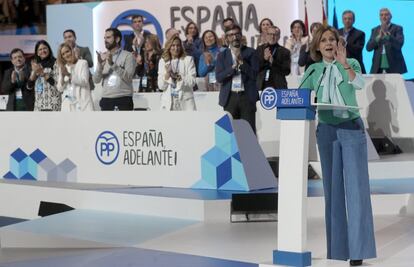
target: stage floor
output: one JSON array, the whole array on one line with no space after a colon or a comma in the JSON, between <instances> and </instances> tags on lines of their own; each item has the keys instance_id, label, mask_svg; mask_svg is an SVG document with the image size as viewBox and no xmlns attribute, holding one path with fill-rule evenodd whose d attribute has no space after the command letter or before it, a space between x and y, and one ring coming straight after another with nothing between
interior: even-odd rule
<instances>
[{"instance_id":1,"label":"stage floor","mask_svg":"<svg viewBox=\"0 0 414 267\"><path fill-rule=\"evenodd\" d=\"M94 267L119 266L156 267L160 266L179 267L189 266L194 267L248 267L271 261L273 251L276 247L277 222L239 223L233 224L224 222L212 223L200 222L144 242L137 247L132 248L88 249L0 249L0 267L50 267L61 266ZM414 260L414 228L414 218L387 215L374 217L378 258L365 261L365 266L411 267ZM308 248L312 252L313 266L349 266L348 262L325 260L324 225L322 218L308 219Z\"/></svg>"},{"instance_id":2,"label":"stage floor","mask_svg":"<svg viewBox=\"0 0 414 267\"><path fill-rule=\"evenodd\" d=\"M219 220L178 220L174 218L141 216L138 209L133 216L139 223L130 222L128 227L134 228L129 233L118 234L111 241L121 247L100 249L0 248L0 267L88 266L92 267L121 266L155 267L162 266L175 267L198 266L237 267L270 266L273 251L277 246L277 222L229 223L228 211L220 213L227 217ZM379 177L370 180L374 214L374 219L378 258L365 261L365 266L396 267L412 267L414 260L414 217L404 216L400 209L407 201L409 194L414 194L414 177L400 175L396 178L383 179ZM101 198L109 203L127 197L128 199L110 208L117 209L126 203L132 206L148 204L149 199L171 204L170 209L177 209L178 206L188 202L199 202L205 206L212 202L217 202L224 206L230 202L232 191L200 190L159 187L144 187L113 185L79 184L1 180L0 185L3 196L9 189L18 190L18 185L24 185L26 192L36 192L44 197L44 192L53 192L60 197L71 199L81 196L86 200ZM308 187L308 248L312 253L312 266L349 266L349 262L326 260L325 233L323 215L322 180L308 180ZM113 225L116 230L111 230L109 222L103 222L100 224L109 229L107 235L98 237L107 243L112 234L122 231L122 227ZM262 190L259 192L277 192L277 189ZM72 236L81 235L72 229ZM83 237L93 239L84 232ZM7 198L12 202L13 193ZM7 199L2 199L3 207ZM118 220L119 225L124 220ZM98 206L105 206L101 202ZM194 213L192 209L187 213ZM141 231L145 236L139 235Z\"/></svg>"}]
</instances>

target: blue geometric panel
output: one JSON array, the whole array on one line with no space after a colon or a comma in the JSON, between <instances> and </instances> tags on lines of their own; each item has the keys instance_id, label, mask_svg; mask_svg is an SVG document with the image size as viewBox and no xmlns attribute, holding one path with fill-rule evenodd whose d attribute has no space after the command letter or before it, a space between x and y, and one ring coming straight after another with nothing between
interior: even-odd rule
<instances>
[{"instance_id":1,"label":"blue geometric panel","mask_svg":"<svg viewBox=\"0 0 414 267\"><path fill-rule=\"evenodd\" d=\"M232 176L232 180L233 180L243 188L246 190L249 188L247 181L247 179L242 162L232 157L231 160Z\"/></svg>"},{"instance_id":2,"label":"blue geometric panel","mask_svg":"<svg viewBox=\"0 0 414 267\"><path fill-rule=\"evenodd\" d=\"M230 180L225 184L218 189L222 190L239 191L249 191L248 186L247 188L239 184L234 180Z\"/></svg>"},{"instance_id":3,"label":"blue geometric panel","mask_svg":"<svg viewBox=\"0 0 414 267\"><path fill-rule=\"evenodd\" d=\"M222 128L228 132L228 133L232 133L233 131L233 130L230 119L228 115L225 115L216 122L216 125Z\"/></svg>"},{"instance_id":4,"label":"blue geometric panel","mask_svg":"<svg viewBox=\"0 0 414 267\"><path fill-rule=\"evenodd\" d=\"M35 150L28 156L22 149L18 148L11 154L9 159L10 171L6 173L3 177L7 179L39 180L46 181L50 180L59 181L76 181L77 173L77 167L70 159L66 159L59 164L59 167L39 149Z\"/></svg>"},{"instance_id":5,"label":"blue geometric panel","mask_svg":"<svg viewBox=\"0 0 414 267\"><path fill-rule=\"evenodd\" d=\"M17 156L12 154L10 158L10 162L9 163L10 167L10 171L18 178L22 177L22 176L28 172L28 159L27 154L24 158L21 153Z\"/></svg>"},{"instance_id":6,"label":"blue geometric panel","mask_svg":"<svg viewBox=\"0 0 414 267\"><path fill-rule=\"evenodd\" d=\"M228 190L235 190L248 191L249 189L246 177L240 157L237 141L234 134L230 119L227 114L216 122L214 130L215 134L215 146L201 156L201 179L191 187L196 188L208 188Z\"/></svg>"},{"instance_id":7,"label":"blue geometric panel","mask_svg":"<svg viewBox=\"0 0 414 267\"><path fill-rule=\"evenodd\" d=\"M225 170L226 164L223 165L229 158L227 154L217 147L213 147L213 148L203 155L201 159L201 167L202 179L207 183L215 188L219 187L218 186L218 182L219 176L221 180L226 179L221 177L226 174ZM224 173L220 177L219 173Z\"/></svg>"},{"instance_id":8,"label":"blue geometric panel","mask_svg":"<svg viewBox=\"0 0 414 267\"><path fill-rule=\"evenodd\" d=\"M234 133L230 133L232 134L229 134L230 138L230 140L228 143L220 145L220 149L224 151L229 157L234 154L239 152L237 151L239 151L236 139Z\"/></svg>"},{"instance_id":9,"label":"blue geometric panel","mask_svg":"<svg viewBox=\"0 0 414 267\"><path fill-rule=\"evenodd\" d=\"M232 174L231 158L229 158L217 167L217 188L219 188L230 180L232 179Z\"/></svg>"},{"instance_id":10,"label":"blue geometric panel","mask_svg":"<svg viewBox=\"0 0 414 267\"><path fill-rule=\"evenodd\" d=\"M29 174L34 177L37 177L38 169L38 163L29 156L28 159L28 167L27 169Z\"/></svg>"},{"instance_id":11,"label":"blue geometric panel","mask_svg":"<svg viewBox=\"0 0 414 267\"><path fill-rule=\"evenodd\" d=\"M225 146L230 143L231 143L232 137L233 135L234 137L234 133L229 133L228 131L217 125L215 125L215 145L221 148L221 147Z\"/></svg>"},{"instance_id":12,"label":"blue geometric panel","mask_svg":"<svg viewBox=\"0 0 414 267\"><path fill-rule=\"evenodd\" d=\"M39 163L46 158L46 155L39 149L37 149L30 154L30 158L34 160L37 163Z\"/></svg>"},{"instance_id":13,"label":"blue geometric panel","mask_svg":"<svg viewBox=\"0 0 414 267\"><path fill-rule=\"evenodd\" d=\"M235 160L236 159L241 162L241 160L240 153L238 152L236 153L232 156Z\"/></svg>"},{"instance_id":14,"label":"blue geometric panel","mask_svg":"<svg viewBox=\"0 0 414 267\"><path fill-rule=\"evenodd\" d=\"M20 178L22 180L35 180L37 179L30 174L31 173L27 173Z\"/></svg>"},{"instance_id":15,"label":"blue geometric panel","mask_svg":"<svg viewBox=\"0 0 414 267\"><path fill-rule=\"evenodd\" d=\"M20 162L26 158L27 156L27 155L24 151L19 148L17 149L10 155L12 159L19 163Z\"/></svg>"},{"instance_id":16,"label":"blue geometric panel","mask_svg":"<svg viewBox=\"0 0 414 267\"><path fill-rule=\"evenodd\" d=\"M39 149L37 149L31 153L28 158L28 173L33 177L36 179L37 179L38 171L38 164L48 157Z\"/></svg>"},{"instance_id":17,"label":"blue geometric panel","mask_svg":"<svg viewBox=\"0 0 414 267\"><path fill-rule=\"evenodd\" d=\"M9 172L6 173L3 177L3 178L8 179L18 179L14 174L9 171Z\"/></svg>"},{"instance_id":18,"label":"blue geometric panel","mask_svg":"<svg viewBox=\"0 0 414 267\"><path fill-rule=\"evenodd\" d=\"M212 148L206 153L202 155L202 159L204 159L214 166L216 167L222 163L224 161L230 157L218 147L216 146L215 146Z\"/></svg>"}]
</instances>

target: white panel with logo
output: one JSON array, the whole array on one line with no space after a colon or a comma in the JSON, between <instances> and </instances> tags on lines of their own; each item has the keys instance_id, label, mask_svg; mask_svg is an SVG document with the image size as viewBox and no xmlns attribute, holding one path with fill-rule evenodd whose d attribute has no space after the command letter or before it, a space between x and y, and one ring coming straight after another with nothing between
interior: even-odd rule
<instances>
[{"instance_id":1,"label":"white panel with logo","mask_svg":"<svg viewBox=\"0 0 414 267\"><path fill-rule=\"evenodd\" d=\"M146 186L159 186L250 191L256 189L276 187L276 180L251 128L246 121L232 121L230 117L223 112L119 112L53 113L24 113L2 112L0 118L5 125L9 125L9 130L3 134L0 144L0 174L2 178L11 179L131 185Z\"/></svg>"}]
</instances>

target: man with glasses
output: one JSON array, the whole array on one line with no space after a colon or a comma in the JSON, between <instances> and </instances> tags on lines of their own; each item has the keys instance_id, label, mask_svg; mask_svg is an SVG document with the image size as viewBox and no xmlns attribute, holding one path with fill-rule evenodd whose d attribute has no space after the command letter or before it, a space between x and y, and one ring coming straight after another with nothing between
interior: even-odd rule
<instances>
[{"instance_id":1,"label":"man with glasses","mask_svg":"<svg viewBox=\"0 0 414 267\"><path fill-rule=\"evenodd\" d=\"M271 26L268 30L265 39L265 43L261 45L257 48L257 51L259 59L259 73L257 79L257 86L260 91L268 87L279 88L287 88L287 81L285 76L290 75L290 68L291 62L290 51L282 46L279 45L278 42L280 38L280 29L275 26Z\"/></svg>"},{"instance_id":2,"label":"man with glasses","mask_svg":"<svg viewBox=\"0 0 414 267\"><path fill-rule=\"evenodd\" d=\"M402 74L407 72L406 64L402 52L402 48L404 41L403 27L392 23L391 22L392 15L389 9L383 7L380 11L380 17L381 25L378 26L372 29L371 36L367 44L367 50L370 51L374 50L373 60L371 69L371 73L398 73Z\"/></svg>"},{"instance_id":3,"label":"man with glasses","mask_svg":"<svg viewBox=\"0 0 414 267\"><path fill-rule=\"evenodd\" d=\"M6 111L33 111L34 107L34 91L27 88L27 82L30 75L30 67L26 63L23 51L19 48L14 48L10 53L11 62L13 66L5 72L1 86L5 93L9 95Z\"/></svg>"},{"instance_id":4,"label":"man with glasses","mask_svg":"<svg viewBox=\"0 0 414 267\"><path fill-rule=\"evenodd\" d=\"M225 34L226 41L230 47L218 54L216 65L216 80L222 84L219 96L219 103L225 110L232 114L233 119L245 119L250 125L254 132L256 132L255 120L256 104L259 98L258 91L256 85L256 79L258 71L258 58L255 50L242 44L242 34L241 29L238 24L226 29Z\"/></svg>"}]
</instances>

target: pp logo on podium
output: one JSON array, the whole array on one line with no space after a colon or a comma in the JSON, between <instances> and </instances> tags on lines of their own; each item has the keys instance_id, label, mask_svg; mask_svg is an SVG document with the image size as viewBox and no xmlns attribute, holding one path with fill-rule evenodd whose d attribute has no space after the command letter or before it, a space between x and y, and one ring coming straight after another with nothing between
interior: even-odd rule
<instances>
[{"instance_id":1,"label":"pp logo on podium","mask_svg":"<svg viewBox=\"0 0 414 267\"><path fill-rule=\"evenodd\" d=\"M275 108L277 101L277 94L275 89L271 87L266 87L262 92L260 98L260 102L263 108L267 110L271 110L271 109Z\"/></svg>"},{"instance_id":2,"label":"pp logo on podium","mask_svg":"<svg viewBox=\"0 0 414 267\"><path fill-rule=\"evenodd\" d=\"M118 139L114 133L110 131L103 131L98 137L95 144L95 149L96 155L99 161L105 165L109 165L116 161L118 157L120 151L120 147Z\"/></svg>"}]
</instances>

